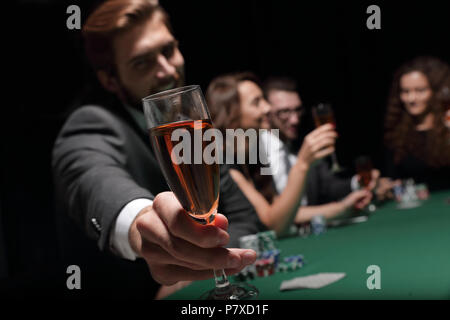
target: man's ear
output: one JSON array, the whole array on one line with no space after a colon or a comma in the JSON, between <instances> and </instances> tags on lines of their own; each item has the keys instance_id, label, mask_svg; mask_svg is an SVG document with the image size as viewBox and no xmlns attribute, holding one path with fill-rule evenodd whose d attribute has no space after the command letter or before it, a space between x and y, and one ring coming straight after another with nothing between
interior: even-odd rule
<instances>
[{"instance_id":1,"label":"man's ear","mask_svg":"<svg viewBox=\"0 0 450 320\"><path fill-rule=\"evenodd\" d=\"M114 94L118 93L120 89L116 78L109 73L104 70L98 70L97 73L97 77L102 86L108 91Z\"/></svg>"}]
</instances>

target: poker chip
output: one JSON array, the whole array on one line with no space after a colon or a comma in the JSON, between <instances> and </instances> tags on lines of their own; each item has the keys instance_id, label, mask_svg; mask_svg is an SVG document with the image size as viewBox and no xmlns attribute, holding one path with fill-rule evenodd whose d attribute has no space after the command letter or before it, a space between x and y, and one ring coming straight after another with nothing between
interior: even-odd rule
<instances>
[{"instance_id":1,"label":"poker chip","mask_svg":"<svg viewBox=\"0 0 450 320\"><path fill-rule=\"evenodd\" d=\"M276 267L279 261L280 251L281 250L276 249L274 250L264 251L261 256L262 259L272 259L273 262Z\"/></svg>"},{"instance_id":2,"label":"poker chip","mask_svg":"<svg viewBox=\"0 0 450 320\"><path fill-rule=\"evenodd\" d=\"M304 238L308 237L311 233L311 226L310 222L306 222L298 225L298 234L299 236Z\"/></svg>"},{"instance_id":3,"label":"poker chip","mask_svg":"<svg viewBox=\"0 0 450 320\"><path fill-rule=\"evenodd\" d=\"M241 248L256 250L257 254L257 259L254 264L247 266L233 278L237 281L244 281L253 279L256 277L267 277L276 273L277 272L285 272L297 270L303 266L304 262L303 255L299 254L287 256L280 262L281 251L275 246L276 235L274 231L268 231L255 234L243 236L238 240ZM316 223L318 227L322 220L318 220ZM307 227L310 227L309 222Z\"/></svg>"},{"instance_id":4,"label":"poker chip","mask_svg":"<svg viewBox=\"0 0 450 320\"><path fill-rule=\"evenodd\" d=\"M312 233L316 235L322 234L326 232L326 221L324 217L322 216L314 216L311 220L311 225Z\"/></svg>"},{"instance_id":5,"label":"poker chip","mask_svg":"<svg viewBox=\"0 0 450 320\"><path fill-rule=\"evenodd\" d=\"M415 190L416 190L416 194L419 200L424 200L428 199L429 195L428 187L424 184L417 184Z\"/></svg>"},{"instance_id":6,"label":"poker chip","mask_svg":"<svg viewBox=\"0 0 450 320\"><path fill-rule=\"evenodd\" d=\"M273 230L269 230L271 231L268 231L257 233L259 249L260 252L268 251L277 249L276 248L275 243L276 238L276 234Z\"/></svg>"},{"instance_id":7,"label":"poker chip","mask_svg":"<svg viewBox=\"0 0 450 320\"><path fill-rule=\"evenodd\" d=\"M284 263L285 262L280 262L279 264L278 262L277 269L276 267L277 272L287 272L288 270L288 264Z\"/></svg>"},{"instance_id":8,"label":"poker chip","mask_svg":"<svg viewBox=\"0 0 450 320\"><path fill-rule=\"evenodd\" d=\"M251 234L253 235L248 235L240 237L239 240L239 246L242 248L247 249L251 249L255 251L257 255L258 258L261 252L260 249L258 234Z\"/></svg>"},{"instance_id":9,"label":"poker chip","mask_svg":"<svg viewBox=\"0 0 450 320\"><path fill-rule=\"evenodd\" d=\"M263 252L276 250L275 242L276 238L276 233L272 230L268 231L262 232L256 234L248 235L240 237L239 241L239 245L241 248L250 249L254 250L257 254L257 257L260 257Z\"/></svg>"},{"instance_id":10,"label":"poker chip","mask_svg":"<svg viewBox=\"0 0 450 320\"><path fill-rule=\"evenodd\" d=\"M424 184L420 184L416 185L413 179L408 179L406 180L402 180L400 185L395 186L394 189L395 198L398 203L397 208L402 209L406 209L413 208L417 207L421 205L422 201L428 199L429 195L428 187Z\"/></svg>"},{"instance_id":11,"label":"poker chip","mask_svg":"<svg viewBox=\"0 0 450 320\"><path fill-rule=\"evenodd\" d=\"M301 254L297 255L292 255L284 258L284 262L287 266L289 271L292 271L300 268L303 267L304 263L304 259L303 255L299 255Z\"/></svg>"}]
</instances>

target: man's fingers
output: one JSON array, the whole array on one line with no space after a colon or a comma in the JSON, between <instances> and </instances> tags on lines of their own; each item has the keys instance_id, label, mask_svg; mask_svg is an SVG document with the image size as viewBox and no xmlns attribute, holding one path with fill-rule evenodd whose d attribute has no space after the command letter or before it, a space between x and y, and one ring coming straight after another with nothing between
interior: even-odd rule
<instances>
[{"instance_id":1,"label":"man's fingers","mask_svg":"<svg viewBox=\"0 0 450 320\"><path fill-rule=\"evenodd\" d=\"M163 247L166 246L171 236L169 231L158 215L154 210L154 207L150 211L138 217L136 221L136 227L140 234L142 239L142 246L144 246L144 242L155 243Z\"/></svg>"},{"instance_id":2,"label":"man's fingers","mask_svg":"<svg viewBox=\"0 0 450 320\"><path fill-rule=\"evenodd\" d=\"M334 131L327 131L315 135L309 138L309 142L313 145L317 144L324 140L328 140L331 139L334 141L335 141L337 137L337 133Z\"/></svg>"},{"instance_id":3,"label":"man's fingers","mask_svg":"<svg viewBox=\"0 0 450 320\"><path fill-rule=\"evenodd\" d=\"M360 201L366 197L371 193L364 189L360 190L357 190L352 193L353 202L355 203Z\"/></svg>"},{"instance_id":4,"label":"man's fingers","mask_svg":"<svg viewBox=\"0 0 450 320\"><path fill-rule=\"evenodd\" d=\"M226 218L221 215L217 218L220 220L216 223L220 226L210 225L201 225L193 220L184 210L171 192L166 192L158 194L153 201L153 207L172 235L185 240L203 248L211 248L225 245L229 240L229 236L227 232L222 229L227 226Z\"/></svg>"},{"instance_id":5,"label":"man's fingers","mask_svg":"<svg viewBox=\"0 0 450 320\"><path fill-rule=\"evenodd\" d=\"M146 260L152 274L157 281L163 284L170 285L182 280L194 280L210 278L212 274L211 270L225 268L232 272L237 272L245 266L252 263L256 260L256 254L253 250L239 249L228 249L221 247L229 241L229 234L225 231L228 227L228 221L224 215L217 214L214 222L209 225L201 225L194 221L183 209L171 191L159 194L154 200L152 207L149 211L139 216L136 220L136 227L142 239L138 253Z\"/></svg>"},{"instance_id":6,"label":"man's fingers","mask_svg":"<svg viewBox=\"0 0 450 320\"><path fill-rule=\"evenodd\" d=\"M163 285L172 285L182 280L187 280L191 281L208 279L214 276L212 269L208 270L195 270L181 266L177 265L151 265L149 268L154 280Z\"/></svg>"},{"instance_id":7,"label":"man's fingers","mask_svg":"<svg viewBox=\"0 0 450 320\"><path fill-rule=\"evenodd\" d=\"M378 179L380 176L380 171L377 169L372 169L371 171L371 175L373 180L378 180Z\"/></svg>"},{"instance_id":8,"label":"man's fingers","mask_svg":"<svg viewBox=\"0 0 450 320\"><path fill-rule=\"evenodd\" d=\"M198 264L192 263L182 260L177 259L159 246L153 243L144 243L142 251L143 258L147 261L149 265L158 264L166 264L164 265L171 264L178 265L195 270L203 270L206 268Z\"/></svg>"},{"instance_id":9,"label":"man's fingers","mask_svg":"<svg viewBox=\"0 0 450 320\"><path fill-rule=\"evenodd\" d=\"M379 182L380 171L376 169L372 169L371 172L371 180L368 186L368 189L371 190L375 189L377 185Z\"/></svg>"},{"instance_id":10,"label":"man's fingers","mask_svg":"<svg viewBox=\"0 0 450 320\"><path fill-rule=\"evenodd\" d=\"M228 231L228 219L223 215L219 213L218 213L215 218L211 225L213 225L226 231L227 229Z\"/></svg>"},{"instance_id":11,"label":"man's fingers","mask_svg":"<svg viewBox=\"0 0 450 320\"><path fill-rule=\"evenodd\" d=\"M364 190L359 190L362 192L358 194L357 202L356 200L355 206L360 209L364 208L365 207L369 204L372 199L372 194L370 191Z\"/></svg>"},{"instance_id":12,"label":"man's fingers","mask_svg":"<svg viewBox=\"0 0 450 320\"><path fill-rule=\"evenodd\" d=\"M172 285L180 281L191 281L204 280L209 279L214 277L214 273L213 269L203 270L194 270L177 265L156 265L149 268L154 279L159 283L163 285ZM233 269L224 269L226 275L231 275L237 273L243 269L241 268L235 268Z\"/></svg>"},{"instance_id":13,"label":"man's fingers","mask_svg":"<svg viewBox=\"0 0 450 320\"><path fill-rule=\"evenodd\" d=\"M212 225L201 225L195 221L184 212L182 212L177 215L170 218L167 226L173 236L185 240L202 248L213 248L226 245L229 241L229 235L222 227L225 227L225 223L222 218L218 223L221 227L211 224Z\"/></svg>"},{"instance_id":14,"label":"man's fingers","mask_svg":"<svg viewBox=\"0 0 450 320\"><path fill-rule=\"evenodd\" d=\"M201 269L195 269L178 264L149 264L150 271L154 279L158 282L165 285L172 285L182 280L201 280L208 279L213 277L213 268ZM214 268L218 270L224 268L226 274L230 275L238 272L247 265L253 263L256 259L256 254L253 250L233 249L241 258L241 263L238 267L229 268L221 266Z\"/></svg>"},{"instance_id":15,"label":"man's fingers","mask_svg":"<svg viewBox=\"0 0 450 320\"><path fill-rule=\"evenodd\" d=\"M235 268L239 267L241 263L241 259L239 255L230 251L222 247L210 248L199 248L191 243L179 238L173 238L172 247L167 249L175 258L200 265L206 268L221 268L226 267L231 268Z\"/></svg>"},{"instance_id":16,"label":"man's fingers","mask_svg":"<svg viewBox=\"0 0 450 320\"><path fill-rule=\"evenodd\" d=\"M324 132L329 131L334 131L334 127L335 128L333 124L328 123L321 126L320 126L314 130L309 134L311 137L315 137L319 135Z\"/></svg>"},{"instance_id":17,"label":"man's fingers","mask_svg":"<svg viewBox=\"0 0 450 320\"><path fill-rule=\"evenodd\" d=\"M312 146L312 150L313 152L317 152L317 151L325 148L330 146L334 146L335 142L335 140L331 138L326 138L328 139L323 139L319 141Z\"/></svg>"},{"instance_id":18,"label":"man's fingers","mask_svg":"<svg viewBox=\"0 0 450 320\"><path fill-rule=\"evenodd\" d=\"M248 264L246 259L248 250L238 249L227 249L222 247L210 248L201 248L183 239L171 236L170 240L163 241L162 245L144 241L141 251L142 256L151 263L166 264L180 264L187 267L191 267L195 269L204 268L237 268L244 264Z\"/></svg>"}]
</instances>

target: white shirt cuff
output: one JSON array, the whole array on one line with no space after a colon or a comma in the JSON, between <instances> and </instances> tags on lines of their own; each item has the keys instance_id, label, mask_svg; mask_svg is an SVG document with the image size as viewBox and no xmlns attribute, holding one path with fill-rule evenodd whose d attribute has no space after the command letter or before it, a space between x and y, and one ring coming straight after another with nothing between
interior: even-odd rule
<instances>
[{"instance_id":1,"label":"white shirt cuff","mask_svg":"<svg viewBox=\"0 0 450 320\"><path fill-rule=\"evenodd\" d=\"M358 175L354 175L351 180L351 190L354 191L355 191L360 189L360 185L358 179Z\"/></svg>"},{"instance_id":2,"label":"white shirt cuff","mask_svg":"<svg viewBox=\"0 0 450 320\"><path fill-rule=\"evenodd\" d=\"M123 258L130 260L136 260L137 256L131 247L129 241L129 231L132 224L139 212L147 206L152 205L153 201L149 199L141 198L130 201L123 209L122 209L117 218L111 234L110 241L111 247L114 252Z\"/></svg>"}]
</instances>

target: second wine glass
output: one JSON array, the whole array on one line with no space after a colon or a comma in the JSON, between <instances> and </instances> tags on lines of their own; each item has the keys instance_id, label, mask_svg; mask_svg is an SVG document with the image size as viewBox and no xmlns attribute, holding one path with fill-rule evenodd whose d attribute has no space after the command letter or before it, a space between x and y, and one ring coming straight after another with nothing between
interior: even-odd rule
<instances>
[{"instance_id":1,"label":"second wine glass","mask_svg":"<svg viewBox=\"0 0 450 320\"><path fill-rule=\"evenodd\" d=\"M312 112L316 128L328 123L332 124L336 127L335 119L334 116L333 111L330 104L325 103L321 103L314 107L313 106ZM332 162L332 166L331 170L336 173L342 171L342 169L339 164L337 160L336 154L334 151L331 155Z\"/></svg>"}]
</instances>

